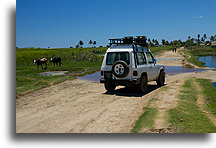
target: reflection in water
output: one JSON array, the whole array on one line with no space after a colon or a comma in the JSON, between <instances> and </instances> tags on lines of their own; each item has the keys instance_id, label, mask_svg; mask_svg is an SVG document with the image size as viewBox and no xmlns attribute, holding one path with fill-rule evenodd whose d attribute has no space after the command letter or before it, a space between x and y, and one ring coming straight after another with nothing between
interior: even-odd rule
<instances>
[{"instance_id":1,"label":"reflection in water","mask_svg":"<svg viewBox=\"0 0 216 148\"><path fill-rule=\"evenodd\" d=\"M205 62L205 66L209 67L213 67L216 68L216 56L200 56L198 60L204 62Z\"/></svg>"},{"instance_id":2,"label":"reflection in water","mask_svg":"<svg viewBox=\"0 0 216 148\"><path fill-rule=\"evenodd\" d=\"M183 73L196 72L200 72L208 70L211 70L209 69L189 69L183 68L179 66L166 66L165 68L166 74L174 75ZM94 72L96 73L86 75L81 77L77 77L78 79L85 80L91 80L89 81L99 82L100 80L100 72Z\"/></svg>"}]
</instances>

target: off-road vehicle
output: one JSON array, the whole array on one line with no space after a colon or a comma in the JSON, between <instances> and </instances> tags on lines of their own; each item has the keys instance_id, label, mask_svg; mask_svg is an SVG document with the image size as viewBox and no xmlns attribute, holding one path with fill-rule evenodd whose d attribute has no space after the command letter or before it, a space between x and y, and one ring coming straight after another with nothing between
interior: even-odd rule
<instances>
[{"instance_id":1,"label":"off-road vehicle","mask_svg":"<svg viewBox=\"0 0 216 148\"><path fill-rule=\"evenodd\" d=\"M109 42L110 46L107 50L102 63L101 70L101 75L100 82L104 84L106 91L114 91L117 85L127 86L131 86L131 85L135 86L143 93L147 92L148 86L147 82L152 81L156 81L158 86L164 85L165 81L165 67L160 64L156 64L156 61L150 50L146 41L147 40L145 36L139 36L137 37L127 37L116 39L109 39L110 43Z\"/></svg>"}]
</instances>

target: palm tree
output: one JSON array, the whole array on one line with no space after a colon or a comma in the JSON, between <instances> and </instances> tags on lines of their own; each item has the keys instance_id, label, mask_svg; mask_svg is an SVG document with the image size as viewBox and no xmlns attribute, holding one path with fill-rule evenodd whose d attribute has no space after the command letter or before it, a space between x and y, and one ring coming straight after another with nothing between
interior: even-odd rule
<instances>
[{"instance_id":1,"label":"palm tree","mask_svg":"<svg viewBox=\"0 0 216 148\"><path fill-rule=\"evenodd\" d=\"M188 40L190 41L190 45L191 47L191 43L193 38L191 39L190 35L189 37L188 35Z\"/></svg>"},{"instance_id":2,"label":"palm tree","mask_svg":"<svg viewBox=\"0 0 216 148\"><path fill-rule=\"evenodd\" d=\"M81 48L83 44L84 44L82 40L80 40L78 44L78 46L79 44Z\"/></svg>"},{"instance_id":3,"label":"palm tree","mask_svg":"<svg viewBox=\"0 0 216 148\"><path fill-rule=\"evenodd\" d=\"M92 40L90 40L89 43L90 47L93 43Z\"/></svg>"},{"instance_id":4,"label":"palm tree","mask_svg":"<svg viewBox=\"0 0 216 148\"><path fill-rule=\"evenodd\" d=\"M155 39L152 39L153 47L155 44Z\"/></svg>"},{"instance_id":5,"label":"palm tree","mask_svg":"<svg viewBox=\"0 0 216 148\"><path fill-rule=\"evenodd\" d=\"M98 43L95 41L93 41L93 45L96 45Z\"/></svg>"},{"instance_id":6,"label":"palm tree","mask_svg":"<svg viewBox=\"0 0 216 148\"><path fill-rule=\"evenodd\" d=\"M207 38L207 35L205 33L203 36L204 39L204 43Z\"/></svg>"},{"instance_id":7,"label":"palm tree","mask_svg":"<svg viewBox=\"0 0 216 148\"><path fill-rule=\"evenodd\" d=\"M188 36L188 40L192 39L190 38L192 37Z\"/></svg>"},{"instance_id":8,"label":"palm tree","mask_svg":"<svg viewBox=\"0 0 216 148\"><path fill-rule=\"evenodd\" d=\"M199 38L200 38L200 34L197 35L198 39L197 42L200 43L200 39Z\"/></svg>"},{"instance_id":9,"label":"palm tree","mask_svg":"<svg viewBox=\"0 0 216 148\"><path fill-rule=\"evenodd\" d=\"M211 36L210 39L210 41L214 41L215 40L214 36Z\"/></svg>"},{"instance_id":10,"label":"palm tree","mask_svg":"<svg viewBox=\"0 0 216 148\"><path fill-rule=\"evenodd\" d=\"M169 45L169 41L167 40L165 43L165 45Z\"/></svg>"},{"instance_id":11,"label":"palm tree","mask_svg":"<svg viewBox=\"0 0 216 148\"><path fill-rule=\"evenodd\" d=\"M166 44L166 40L164 39L162 39L162 44L165 45Z\"/></svg>"},{"instance_id":12,"label":"palm tree","mask_svg":"<svg viewBox=\"0 0 216 148\"><path fill-rule=\"evenodd\" d=\"M195 39L196 38L192 38L191 40L193 44L195 40Z\"/></svg>"},{"instance_id":13,"label":"palm tree","mask_svg":"<svg viewBox=\"0 0 216 148\"><path fill-rule=\"evenodd\" d=\"M202 37L201 40L202 44L205 40L204 37Z\"/></svg>"},{"instance_id":14,"label":"palm tree","mask_svg":"<svg viewBox=\"0 0 216 148\"><path fill-rule=\"evenodd\" d=\"M155 41L155 45L159 45L159 43L156 39Z\"/></svg>"}]
</instances>

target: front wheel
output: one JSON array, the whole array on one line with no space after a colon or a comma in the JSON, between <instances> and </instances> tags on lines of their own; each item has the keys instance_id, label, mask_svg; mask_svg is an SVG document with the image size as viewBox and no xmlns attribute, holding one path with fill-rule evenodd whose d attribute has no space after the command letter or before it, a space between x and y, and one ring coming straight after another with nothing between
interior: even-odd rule
<instances>
[{"instance_id":1,"label":"front wheel","mask_svg":"<svg viewBox=\"0 0 216 148\"><path fill-rule=\"evenodd\" d=\"M158 81L156 81L158 86L163 86L165 82L165 72L163 71L161 71L157 80Z\"/></svg>"},{"instance_id":2,"label":"front wheel","mask_svg":"<svg viewBox=\"0 0 216 148\"><path fill-rule=\"evenodd\" d=\"M116 85L112 83L105 82L104 87L105 85L105 89L109 92L114 91L116 87Z\"/></svg>"},{"instance_id":3,"label":"front wheel","mask_svg":"<svg viewBox=\"0 0 216 148\"><path fill-rule=\"evenodd\" d=\"M141 93L145 93L148 89L148 83L147 76L143 75L141 78L139 86L139 90L140 88Z\"/></svg>"}]
</instances>

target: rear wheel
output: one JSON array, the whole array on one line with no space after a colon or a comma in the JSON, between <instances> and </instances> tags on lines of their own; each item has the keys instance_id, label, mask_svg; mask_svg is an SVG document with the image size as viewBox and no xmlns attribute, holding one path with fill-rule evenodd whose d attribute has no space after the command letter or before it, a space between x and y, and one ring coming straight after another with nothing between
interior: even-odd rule
<instances>
[{"instance_id":1,"label":"rear wheel","mask_svg":"<svg viewBox=\"0 0 216 148\"><path fill-rule=\"evenodd\" d=\"M147 76L143 75L141 78L139 86L139 88L141 92L141 93L145 93L148 89L148 85Z\"/></svg>"},{"instance_id":2,"label":"rear wheel","mask_svg":"<svg viewBox=\"0 0 216 148\"><path fill-rule=\"evenodd\" d=\"M107 82L105 82L104 87L105 85L105 89L109 92L114 91L116 87L117 86L113 83Z\"/></svg>"},{"instance_id":3,"label":"rear wheel","mask_svg":"<svg viewBox=\"0 0 216 148\"><path fill-rule=\"evenodd\" d=\"M163 71L161 71L159 76L157 80L158 81L156 81L158 86L163 86L165 82L165 72Z\"/></svg>"}]
</instances>

